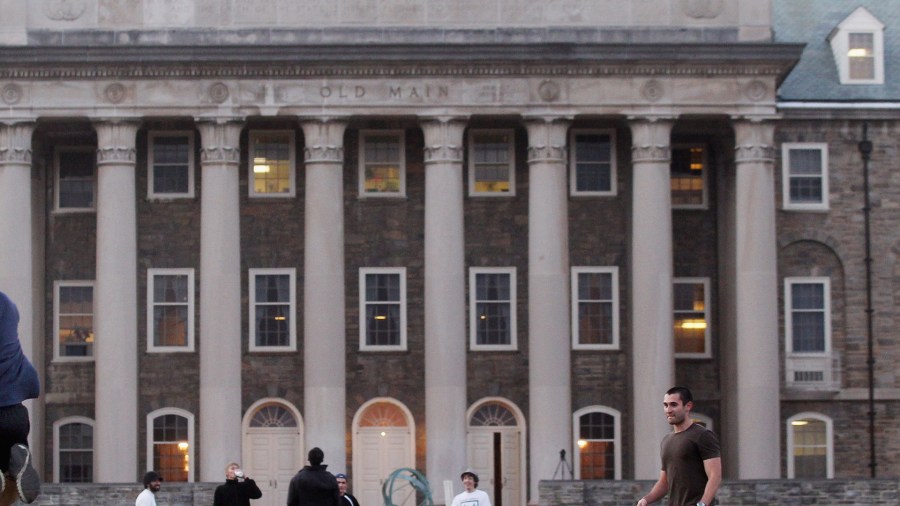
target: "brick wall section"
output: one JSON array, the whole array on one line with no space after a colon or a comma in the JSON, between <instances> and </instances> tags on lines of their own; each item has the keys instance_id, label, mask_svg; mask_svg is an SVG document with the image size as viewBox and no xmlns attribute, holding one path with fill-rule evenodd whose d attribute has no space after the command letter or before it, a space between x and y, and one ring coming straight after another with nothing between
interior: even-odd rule
<instances>
[{"instance_id":1,"label":"brick wall section","mask_svg":"<svg viewBox=\"0 0 900 506\"><path fill-rule=\"evenodd\" d=\"M136 497L144 489L140 483L124 484L47 484L43 485L41 494L34 504L42 506L52 505L57 506L133 506ZM220 483L168 483L164 482L160 490L156 495L156 501L161 506L207 506L213 503L214 490Z\"/></svg>"},{"instance_id":2,"label":"brick wall section","mask_svg":"<svg viewBox=\"0 0 900 506\"><path fill-rule=\"evenodd\" d=\"M894 505L900 503L900 484L895 480L813 480L809 481L787 480L750 480L746 481L725 481L720 489L718 496L720 506L753 506L765 504L797 505L806 504L822 504L855 506ZM631 506L652 488L653 481L560 481L541 481L539 505L544 506Z\"/></svg>"}]
</instances>

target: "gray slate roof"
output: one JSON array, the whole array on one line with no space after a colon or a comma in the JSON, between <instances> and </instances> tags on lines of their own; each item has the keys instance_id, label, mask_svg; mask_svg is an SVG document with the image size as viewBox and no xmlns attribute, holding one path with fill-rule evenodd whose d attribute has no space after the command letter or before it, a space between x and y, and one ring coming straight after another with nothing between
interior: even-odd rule
<instances>
[{"instance_id":1,"label":"gray slate roof","mask_svg":"<svg viewBox=\"0 0 900 506\"><path fill-rule=\"evenodd\" d=\"M781 85L778 96L781 101L900 101L900 0L773 0L773 25L776 42L803 42L807 44L800 61ZM885 81L883 85L840 85L837 67L827 38L834 28L861 5L885 25L883 34L885 57L884 63Z\"/></svg>"}]
</instances>

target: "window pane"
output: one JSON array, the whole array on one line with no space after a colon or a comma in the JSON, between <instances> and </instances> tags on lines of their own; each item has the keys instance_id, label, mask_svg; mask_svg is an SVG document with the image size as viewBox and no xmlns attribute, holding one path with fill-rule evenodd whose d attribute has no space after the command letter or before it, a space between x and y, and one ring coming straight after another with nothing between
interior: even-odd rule
<instances>
[{"instance_id":1,"label":"window pane","mask_svg":"<svg viewBox=\"0 0 900 506\"><path fill-rule=\"evenodd\" d=\"M81 423L69 423L59 427L59 452L60 472L59 481L65 483L85 483L93 481L92 449L93 445L93 430L90 425Z\"/></svg>"},{"instance_id":2,"label":"window pane","mask_svg":"<svg viewBox=\"0 0 900 506\"><path fill-rule=\"evenodd\" d=\"M382 192L395 193L401 191L401 142L398 135L365 135L364 140L364 191L375 193Z\"/></svg>"},{"instance_id":3,"label":"window pane","mask_svg":"<svg viewBox=\"0 0 900 506\"><path fill-rule=\"evenodd\" d=\"M254 189L254 193L267 194L289 193L291 189L291 135L287 133L259 133L254 135L254 140L252 156Z\"/></svg>"},{"instance_id":4,"label":"window pane","mask_svg":"<svg viewBox=\"0 0 900 506\"><path fill-rule=\"evenodd\" d=\"M403 313L403 280L400 273L368 273L364 274L364 312L362 324L365 330L364 343L368 346L399 346L403 344L402 335L404 330Z\"/></svg>"},{"instance_id":5,"label":"window pane","mask_svg":"<svg viewBox=\"0 0 900 506\"><path fill-rule=\"evenodd\" d=\"M794 478L827 478L827 450L828 446L826 425L824 421L813 419L806 419L794 421L790 428L794 433Z\"/></svg>"},{"instance_id":6,"label":"window pane","mask_svg":"<svg viewBox=\"0 0 900 506\"><path fill-rule=\"evenodd\" d=\"M290 324L289 305L257 305L255 311L256 330L255 335L256 346L290 346L290 337L289 326Z\"/></svg>"},{"instance_id":7,"label":"window pane","mask_svg":"<svg viewBox=\"0 0 900 506\"><path fill-rule=\"evenodd\" d=\"M370 304L366 306L366 323L367 327L366 342L367 345L401 345L400 332L400 304Z\"/></svg>"},{"instance_id":8,"label":"window pane","mask_svg":"<svg viewBox=\"0 0 900 506\"><path fill-rule=\"evenodd\" d=\"M612 273L579 273L577 277L578 287L578 340L580 344L613 344L613 306Z\"/></svg>"},{"instance_id":9,"label":"window pane","mask_svg":"<svg viewBox=\"0 0 900 506\"><path fill-rule=\"evenodd\" d=\"M579 418L579 460L581 479L615 479L615 417L606 413L594 412L583 415Z\"/></svg>"},{"instance_id":10,"label":"window pane","mask_svg":"<svg viewBox=\"0 0 900 506\"><path fill-rule=\"evenodd\" d=\"M163 415L154 419L153 426L153 460L154 468L168 481L187 481L190 469L189 454L188 423L187 418L177 415Z\"/></svg>"},{"instance_id":11,"label":"window pane","mask_svg":"<svg viewBox=\"0 0 900 506\"><path fill-rule=\"evenodd\" d=\"M849 77L852 79L875 79L874 39L874 34L870 33L848 33L849 51Z\"/></svg>"},{"instance_id":12,"label":"window pane","mask_svg":"<svg viewBox=\"0 0 900 506\"><path fill-rule=\"evenodd\" d=\"M94 204L94 178L95 154L91 151L65 151L59 153L59 208L92 208Z\"/></svg>"},{"instance_id":13,"label":"window pane","mask_svg":"<svg viewBox=\"0 0 900 506\"><path fill-rule=\"evenodd\" d=\"M590 134L584 133L575 135L575 164L576 192L606 192L611 190L611 167L612 149L611 136L606 134Z\"/></svg>"},{"instance_id":14,"label":"window pane","mask_svg":"<svg viewBox=\"0 0 900 506\"><path fill-rule=\"evenodd\" d=\"M188 333L188 310L186 306L163 306L154 308L154 346L186 346Z\"/></svg>"},{"instance_id":15,"label":"window pane","mask_svg":"<svg viewBox=\"0 0 900 506\"><path fill-rule=\"evenodd\" d=\"M797 352L825 352L825 286L821 283L796 283L791 285L792 351Z\"/></svg>"},{"instance_id":16,"label":"window pane","mask_svg":"<svg viewBox=\"0 0 900 506\"><path fill-rule=\"evenodd\" d=\"M676 148L672 150L671 178L672 206L684 205L697 206L704 204L704 184L705 156L703 147L693 147L689 148Z\"/></svg>"},{"instance_id":17,"label":"window pane","mask_svg":"<svg viewBox=\"0 0 900 506\"><path fill-rule=\"evenodd\" d=\"M259 275L255 276L256 293L255 295L257 303L264 302L288 302L291 300L290 285L290 277L287 273L277 275Z\"/></svg>"},{"instance_id":18,"label":"window pane","mask_svg":"<svg viewBox=\"0 0 900 506\"><path fill-rule=\"evenodd\" d=\"M93 324L93 286L59 286L59 306L58 310L59 320L58 338L59 338L61 356L78 356L83 357L92 356L92 349L94 341Z\"/></svg>"},{"instance_id":19,"label":"window pane","mask_svg":"<svg viewBox=\"0 0 900 506\"><path fill-rule=\"evenodd\" d=\"M474 147L473 162L475 186L475 192L510 192L510 148L511 136L506 133L478 133L473 136Z\"/></svg>"},{"instance_id":20,"label":"window pane","mask_svg":"<svg viewBox=\"0 0 900 506\"><path fill-rule=\"evenodd\" d=\"M190 162L190 138L186 135L178 135L174 136L153 136L153 193L166 193L179 194L188 193Z\"/></svg>"}]
</instances>

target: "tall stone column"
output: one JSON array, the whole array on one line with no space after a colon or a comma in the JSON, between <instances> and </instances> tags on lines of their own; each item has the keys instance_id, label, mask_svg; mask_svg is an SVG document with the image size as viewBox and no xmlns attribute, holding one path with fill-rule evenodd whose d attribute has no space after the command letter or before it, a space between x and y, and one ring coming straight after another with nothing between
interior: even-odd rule
<instances>
[{"instance_id":1,"label":"tall stone column","mask_svg":"<svg viewBox=\"0 0 900 506\"><path fill-rule=\"evenodd\" d=\"M529 504L537 504L539 480L552 479L558 463L560 449L572 455L571 357L569 294L568 204L567 193L567 157L566 138L569 120L557 118L531 118L527 120L529 180L528 213L528 301L530 481Z\"/></svg>"},{"instance_id":2,"label":"tall stone column","mask_svg":"<svg viewBox=\"0 0 900 506\"><path fill-rule=\"evenodd\" d=\"M670 136L672 121L667 119L645 118L635 118L628 121L632 132L632 170L633 174L631 264L629 271L631 279L632 363L632 386L634 431L635 479L658 479L660 469L659 444L662 437L670 430L663 415L662 400L666 390L673 386L674 374L672 221L670 185Z\"/></svg>"},{"instance_id":3,"label":"tall stone column","mask_svg":"<svg viewBox=\"0 0 900 506\"><path fill-rule=\"evenodd\" d=\"M778 298L774 163L774 124L769 122L738 120L733 123L736 138L734 212L733 258L728 260L733 266L734 322L735 334L727 350L726 397L723 401L724 418L731 422L730 448L725 448L738 467L730 472L736 479L767 479L780 477L780 394L777 302Z\"/></svg>"},{"instance_id":4,"label":"tall stone column","mask_svg":"<svg viewBox=\"0 0 900 506\"><path fill-rule=\"evenodd\" d=\"M466 359L466 333L463 186L463 134L466 124L464 118L423 118L421 122L425 140L425 284L425 404L426 432L426 470L434 490L436 503L445 503L442 485L445 480L457 481L459 474L466 466L466 417L467 407L465 363Z\"/></svg>"},{"instance_id":5,"label":"tall stone column","mask_svg":"<svg viewBox=\"0 0 900 506\"><path fill-rule=\"evenodd\" d=\"M229 118L198 121L201 138L201 164L202 170L200 272L200 339L199 343L200 363L199 465L201 481L220 481L223 463L239 459L242 450L241 413L241 313L240 227L239 220L239 139L243 123Z\"/></svg>"},{"instance_id":6,"label":"tall stone column","mask_svg":"<svg viewBox=\"0 0 900 506\"><path fill-rule=\"evenodd\" d=\"M20 318L18 329L19 337L24 353L35 366L43 379L44 340L34 334L40 327L35 325L34 299L36 286L35 274L35 264L33 260L33 246L34 242L32 190L32 153L31 142L34 124L28 121L0 125L0 238L0 289L10 297L18 307ZM27 404L34 426L42 427L43 408L41 403L32 401ZM41 437L35 437L32 430L29 444L33 448L36 460L42 455L43 441Z\"/></svg>"},{"instance_id":7,"label":"tall stone column","mask_svg":"<svg viewBox=\"0 0 900 506\"><path fill-rule=\"evenodd\" d=\"M344 219L343 180L343 138L346 122L333 118L316 118L301 121L305 139L304 155L306 176L304 290L304 404L306 448L317 446L324 451L327 462L337 469L346 467L346 364Z\"/></svg>"},{"instance_id":8,"label":"tall stone column","mask_svg":"<svg viewBox=\"0 0 900 506\"><path fill-rule=\"evenodd\" d=\"M114 119L94 122L98 140L97 163L98 167L96 273L94 301L94 325L97 338L94 347L95 373L95 400L94 479L98 482L132 482L142 466L138 465L138 431L137 260L136 182L135 166L136 134L140 125L139 121Z\"/></svg>"}]
</instances>

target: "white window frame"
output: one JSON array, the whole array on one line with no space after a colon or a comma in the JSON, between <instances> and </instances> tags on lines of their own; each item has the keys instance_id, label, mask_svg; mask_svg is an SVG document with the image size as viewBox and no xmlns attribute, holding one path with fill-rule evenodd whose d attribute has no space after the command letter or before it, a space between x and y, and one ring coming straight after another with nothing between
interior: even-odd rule
<instances>
[{"instance_id":1,"label":"white window frame","mask_svg":"<svg viewBox=\"0 0 900 506\"><path fill-rule=\"evenodd\" d=\"M884 25L864 7L858 7L833 30L828 37L838 71L840 83L847 85L884 85L884 44L883 37ZM873 42L874 76L870 79L850 78L850 44L849 39L851 34L873 34Z\"/></svg>"},{"instance_id":2,"label":"white window frame","mask_svg":"<svg viewBox=\"0 0 900 506\"><path fill-rule=\"evenodd\" d=\"M62 213L96 212L98 188L97 187L97 172L96 148L89 146L57 146L54 151L54 205L55 212ZM60 155L64 153L95 153L94 165L91 178L93 185L93 196L92 201L93 205L89 207L61 207L60 202L60 190L61 186L60 181L61 170L60 161Z\"/></svg>"},{"instance_id":3,"label":"white window frame","mask_svg":"<svg viewBox=\"0 0 900 506\"><path fill-rule=\"evenodd\" d=\"M359 160L358 167L358 192L359 198L397 198L406 196L406 170L405 147L405 131L401 129L388 129L384 130L372 129L359 131L358 156ZM367 162L365 156L365 151L367 139L374 136L392 136L396 138L398 142L398 150L399 150L397 163L399 168L399 190L395 192L367 192L365 188Z\"/></svg>"},{"instance_id":4,"label":"white window frame","mask_svg":"<svg viewBox=\"0 0 900 506\"><path fill-rule=\"evenodd\" d=\"M615 196L617 193L617 170L616 147L616 133L614 129L572 129L569 133L569 187L571 196L583 196L587 197L602 196ZM596 135L608 135L610 139L610 189L607 191L581 191L577 190L577 177L576 136L581 134Z\"/></svg>"},{"instance_id":5,"label":"white window frame","mask_svg":"<svg viewBox=\"0 0 900 506\"><path fill-rule=\"evenodd\" d=\"M296 268L251 268L248 272L248 285L249 289L248 304L248 320L249 352L291 352L296 350L297 335L296 328ZM262 346L256 344L256 307L258 305L288 305L288 325L289 343L284 346ZM287 275L289 279L289 294L290 298L287 303L281 303L257 302L256 297L256 283L259 275Z\"/></svg>"},{"instance_id":6,"label":"white window frame","mask_svg":"<svg viewBox=\"0 0 900 506\"><path fill-rule=\"evenodd\" d=\"M517 350L517 280L515 267L469 267L469 339L470 349L474 351L512 351ZM478 305L476 280L478 274L508 274L510 281L510 299L508 303L510 307L510 344L477 344L477 337L478 315L476 310Z\"/></svg>"},{"instance_id":7,"label":"white window frame","mask_svg":"<svg viewBox=\"0 0 900 506\"><path fill-rule=\"evenodd\" d=\"M516 182L515 171L516 167L515 152L515 129L470 129L468 133L468 165L467 170L468 190L469 196L474 197L502 198L507 197L511 197L516 195ZM496 192L476 191L475 148L476 145L475 138L480 134L508 135L509 140L507 148L508 152L509 188L509 192Z\"/></svg>"},{"instance_id":8,"label":"white window frame","mask_svg":"<svg viewBox=\"0 0 900 506\"><path fill-rule=\"evenodd\" d=\"M94 291L94 295L96 295L95 282L91 280L60 280L54 281L53 304L53 325L54 355L53 362L89 362L94 360L93 352L88 356L70 356L62 354L59 332L60 326L60 289L68 287L91 287ZM92 328L95 311L92 310ZM96 339L96 333L93 338Z\"/></svg>"},{"instance_id":9,"label":"white window frame","mask_svg":"<svg viewBox=\"0 0 900 506\"><path fill-rule=\"evenodd\" d=\"M248 131L248 196L251 198L259 198L263 199L268 198L291 198L296 196L296 139L294 130L273 130L257 129ZM289 191L282 193L274 193L256 192L255 187L254 155L255 151L255 147L258 141L258 136L271 134L280 135L288 135L289 163Z\"/></svg>"},{"instance_id":10,"label":"white window frame","mask_svg":"<svg viewBox=\"0 0 900 506\"><path fill-rule=\"evenodd\" d=\"M155 469L153 460L154 454L153 450L155 441L153 435L153 423L156 418L167 415L175 415L183 417L187 419L188 429L188 459L189 465L188 478L187 482L192 484L195 480L195 471L196 467L195 450L196 443L195 434L195 423L194 414L183 409L168 407L155 410L147 414L146 421L146 469Z\"/></svg>"},{"instance_id":11,"label":"white window frame","mask_svg":"<svg viewBox=\"0 0 900 506\"><path fill-rule=\"evenodd\" d=\"M786 277L784 280L784 299L785 343L786 351L789 355L815 357L826 356L830 356L832 348L832 323L831 318L832 306L831 301L830 278L826 277ZM824 306L823 310L824 314L824 350L821 352L797 352L793 351L793 335L792 326L793 314L792 301L792 287L796 284L822 284L824 293Z\"/></svg>"},{"instance_id":12,"label":"white window frame","mask_svg":"<svg viewBox=\"0 0 900 506\"><path fill-rule=\"evenodd\" d=\"M365 267L359 269L359 346L361 351L407 351L407 275L405 267ZM386 303L399 305L400 313L400 343L395 345L379 345L367 344L367 333L366 308L370 303L366 299L366 277L370 274L390 274L399 276L400 301L372 301L371 304Z\"/></svg>"},{"instance_id":13,"label":"white window frame","mask_svg":"<svg viewBox=\"0 0 900 506\"><path fill-rule=\"evenodd\" d=\"M195 289L194 268L148 268L147 273L147 353L187 353L195 350ZM155 306L153 289L155 276L172 276L174 275L186 275L188 279L188 299L186 303L188 307L187 342L184 346L158 346L154 344L154 318L153 311Z\"/></svg>"},{"instance_id":14,"label":"white window frame","mask_svg":"<svg viewBox=\"0 0 900 506\"><path fill-rule=\"evenodd\" d=\"M194 198L195 194L195 166L194 153L195 147L194 132L186 130L172 131L161 131L150 131L148 134L148 172L147 176L148 194L148 198L153 199L164 200L190 198ZM155 175L154 147L156 139L163 137L167 138L176 137L186 137L188 146L188 184L187 191L178 193L170 192L157 192L154 185Z\"/></svg>"},{"instance_id":15,"label":"white window frame","mask_svg":"<svg viewBox=\"0 0 900 506\"><path fill-rule=\"evenodd\" d=\"M826 432L826 479L830 479L834 478L834 447L833 422L831 418L820 413L814 412L801 412L788 418L786 422L787 470L787 479L795 479L795 451L793 422L806 419L813 419L824 423Z\"/></svg>"},{"instance_id":16,"label":"white window frame","mask_svg":"<svg viewBox=\"0 0 900 506\"><path fill-rule=\"evenodd\" d=\"M709 277L675 277L672 284L689 284L691 285L702 284L704 289L704 310L703 312L706 325L704 336L704 352L700 353L675 353L675 358L682 359L707 359L712 358L711 344L712 314L710 303L711 299L710 289L711 281ZM673 306L673 321L678 313ZM699 311L690 311L695 313Z\"/></svg>"},{"instance_id":17,"label":"white window frame","mask_svg":"<svg viewBox=\"0 0 900 506\"><path fill-rule=\"evenodd\" d=\"M620 346L620 328L619 313L620 309L619 284L619 268L615 266L591 267L571 267L571 322L572 348L584 350L618 350ZM579 274L607 274L611 275L612 297L610 302L612 306L612 342L608 344L593 344L580 342L579 312Z\"/></svg>"},{"instance_id":18,"label":"white window frame","mask_svg":"<svg viewBox=\"0 0 900 506\"><path fill-rule=\"evenodd\" d=\"M703 166L701 176L703 186L702 191L702 202L699 204L673 204L671 208L676 209L705 210L709 208L709 148L707 144L703 143L678 143L673 146L672 151L684 149L688 150L697 148L702 149L703 159Z\"/></svg>"},{"instance_id":19,"label":"white window frame","mask_svg":"<svg viewBox=\"0 0 900 506\"><path fill-rule=\"evenodd\" d=\"M580 439L580 417L586 414L593 413L601 413L609 415L613 417L615 421L614 432L614 464L615 466L614 479L619 481L622 477L622 446L621 429L622 421L621 412L613 408L599 405L592 405L580 409L575 412L572 419L573 437L573 456L574 480L581 480L581 472L580 459L581 449L578 443Z\"/></svg>"},{"instance_id":20,"label":"white window frame","mask_svg":"<svg viewBox=\"0 0 900 506\"><path fill-rule=\"evenodd\" d=\"M828 147L827 143L798 143L786 143L782 144L782 183L783 209L787 210L806 211L825 211L829 209L829 170ZM821 166L822 196L821 201L816 203L795 203L791 201L790 190L791 175L790 172L790 162L791 150L818 150L821 154Z\"/></svg>"},{"instance_id":21,"label":"white window frame","mask_svg":"<svg viewBox=\"0 0 900 506\"><path fill-rule=\"evenodd\" d=\"M60 430L63 426L76 423L88 425L95 430L95 421L89 418L81 416L71 416L56 420L53 424L53 473L54 483L61 483L61 475L60 434ZM94 448L84 449L81 451L90 451L93 456ZM92 475L94 470L92 465Z\"/></svg>"}]
</instances>

